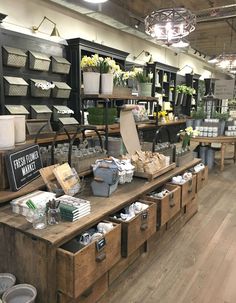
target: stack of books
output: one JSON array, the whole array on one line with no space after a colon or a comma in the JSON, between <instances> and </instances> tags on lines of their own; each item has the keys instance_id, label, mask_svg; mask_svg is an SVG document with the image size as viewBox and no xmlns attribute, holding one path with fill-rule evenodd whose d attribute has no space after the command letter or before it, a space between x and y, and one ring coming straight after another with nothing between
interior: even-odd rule
<instances>
[{"instance_id":1,"label":"stack of books","mask_svg":"<svg viewBox=\"0 0 236 303\"><path fill-rule=\"evenodd\" d=\"M61 202L60 203L60 208L61 218L66 221L70 221L72 222L77 220L86 215L90 214L91 210L91 206L89 201L80 198L76 198L68 195L63 195L56 200Z\"/></svg>"}]
</instances>

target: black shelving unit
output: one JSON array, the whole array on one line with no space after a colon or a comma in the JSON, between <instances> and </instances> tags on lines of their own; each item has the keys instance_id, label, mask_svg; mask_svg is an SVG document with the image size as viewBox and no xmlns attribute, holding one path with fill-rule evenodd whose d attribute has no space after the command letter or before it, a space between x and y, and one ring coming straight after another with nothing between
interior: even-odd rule
<instances>
[{"instance_id":1,"label":"black shelving unit","mask_svg":"<svg viewBox=\"0 0 236 303\"><path fill-rule=\"evenodd\" d=\"M57 81L60 82L67 82L67 75L61 74L53 73L50 66L49 71L41 71L33 70L29 68L29 58L27 58L26 64L24 67L18 68L10 66L3 65L3 47L6 46L20 49L28 55L28 52L31 51L43 53L49 56L56 56L65 58L66 54L65 46L54 42L32 36L12 31L2 28L0 28L0 54L1 58L0 69L0 100L1 114L6 114L5 105L23 105L29 110L31 105L46 105L50 107L50 108L54 105L67 105L67 99L47 98L32 97L29 88L26 96L6 96L4 89L4 76L19 77L23 78L26 82L30 83L30 79L38 79L45 80L49 82Z\"/></svg>"},{"instance_id":2,"label":"black shelving unit","mask_svg":"<svg viewBox=\"0 0 236 303\"><path fill-rule=\"evenodd\" d=\"M148 72L152 72L153 74L153 79L152 96L154 97L158 94L162 94L163 102L171 102L173 106L174 105L176 96L176 81L178 68L157 62L152 63L154 64L149 64L147 68Z\"/></svg>"},{"instance_id":3,"label":"black shelving unit","mask_svg":"<svg viewBox=\"0 0 236 303\"><path fill-rule=\"evenodd\" d=\"M129 53L106 46L89 41L80 38L76 38L67 40L68 44L67 51L67 58L71 63L71 71L69 77L69 85L71 86L72 90L70 98L70 107L75 111L75 116L80 122L82 121L81 112L81 97L82 71L80 67L81 58L86 55L89 56L96 54L103 57L110 57L116 61L124 70L125 68L125 60Z\"/></svg>"},{"instance_id":4,"label":"black shelving unit","mask_svg":"<svg viewBox=\"0 0 236 303\"><path fill-rule=\"evenodd\" d=\"M196 74L186 74L185 77L185 84L189 87L191 87L195 89L195 93L193 96L187 95L186 104L186 105L183 110L183 113L189 116L191 112L192 108L197 109L198 102L199 98L199 81L200 75ZM195 100L195 104L193 104L193 97Z\"/></svg>"}]
</instances>

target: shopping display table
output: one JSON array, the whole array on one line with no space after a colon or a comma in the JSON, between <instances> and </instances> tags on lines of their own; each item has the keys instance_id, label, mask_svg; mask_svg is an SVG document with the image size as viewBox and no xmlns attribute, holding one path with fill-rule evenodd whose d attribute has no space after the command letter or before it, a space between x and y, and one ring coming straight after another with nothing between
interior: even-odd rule
<instances>
[{"instance_id":1,"label":"shopping display table","mask_svg":"<svg viewBox=\"0 0 236 303\"><path fill-rule=\"evenodd\" d=\"M78 235L83 231L106 218L129 203L136 201L146 193L147 193L171 180L172 177L182 173L199 163L201 159L195 159L181 167L177 167L150 182L142 179L134 178L133 182L128 184L120 185L115 193L108 198L99 197L95 197L90 194L84 197L91 201L92 210L91 214L86 216L75 222L62 222L58 225L50 226L42 230L36 230L32 228L32 224L26 221L24 217L20 215L12 213L10 205L0 206L0 235L1 239L0 260L0 272L10 272L16 275L19 283L27 282L33 284L38 290L37 303L47 303L70 302L68 301L57 301L58 292L56 275L58 270L58 263L57 254L61 246ZM59 267L62 272L67 269ZM103 265L98 263L99 268ZM32 270L35 268L40 270Z\"/></svg>"},{"instance_id":2,"label":"shopping display table","mask_svg":"<svg viewBox=\"0 0 236 303\"><path fill-rule=\"evenodd\" d=\"M198 136L198 137L191 138L191 141L195 142L199 142L201 144L205 144L220 143L221 145L221 149L220 166L220 170L223 171L224 169L225 151L227 143L228 144L233 144L234 146L234 154L232 160L233 158L235 164L236 160L236 136L226 136L208 137L202 137Z\"/></svg>"}]
</instances>

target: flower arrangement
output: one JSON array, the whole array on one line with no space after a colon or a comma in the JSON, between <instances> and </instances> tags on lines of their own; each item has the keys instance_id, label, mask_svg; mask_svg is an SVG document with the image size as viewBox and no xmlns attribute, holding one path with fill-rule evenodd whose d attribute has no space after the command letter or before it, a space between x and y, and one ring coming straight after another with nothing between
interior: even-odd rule
<instances>
[{"instance_id":1,"label":"flower arrangement","mask_svg":"<svg viewBox=\"0 0 236 303\"><path fill-rule=\"evenodd\" d=\"M158 114L158 118L165 118L167 116L167 112L163 110L164 111L159 111Z\"/></svg>"},{"instance_id":2,"label":"flower arrangement","mask_svg":"<svg viewBox=\"0 0 236 303\"><path fill-rule=\"evenodd\" d=\"M127 82L131 77L131 72L127 71L123 71L120 69L118 69L114 74L113 83L114 81L114 86L126 87L127 86Z\"/></svg>"},{"instance_id":3,"label":"flower arrangement","mask_svg":"<svg viewBox=\"0 0 236 303\"><path fill-rule=\"evenodd\" d=\"M95 54L91 56L83 56L83 57L81 61L81 67L82 71L87 72L93 72L106 73L110 73L114 74L116 72L120 70L119 64L118 66L115 61L109 57L104 58L99 56L98 54Z\"/></svg>"},{"instance_id":4,"label":"flower arrangement","mask_svg":"<svg viewBox=\"0 0 236 303\"><path fill-rule=\"evenodd\" d=\"M198 130L194 130L191 126L186 128L184 129L186 130L182 130L177 134L181 136L182 140L182 150L186 150L190 144L190 138L195 137L199 135L199 131Z\"/></svg>"},{"instance_id":5,"label":"flower arrangement","mask_svg":"<svg viewBox=\"0 0 236 303\"><path fill-rule=\"evenodd\" d=\"M95 54L91 56L83 56L82 61L81 59L81 64L80 64L82 71L87 72L100 72L100 66L101 58L97 55L99 54Z\"/></svg>"},{"instance_id":6,"label":"flower arrangement","mask_svg":"<svg viewBox=\"0 0 236 303\"><path fill-rule=\"evenodd\" d=\"M148 76L145 71L141 68L134 67L130 74L132 78L136 79L139 83L151 83L152 80L149 74Z\"/></svg>"},{"instance_id":7,"label":"flower arrangement","mask_svg":"<svg viewBox=\"0 0 236 303\"><path fill-rule=\"evenodd\" d=\"M103 73L110 73L114 74L115 72L119 72L120 70L120 66L116 64L115 60L114 60L109 57L103 58L101 57L99 58L100 62L100 72Z\"/></svg>"}]
</instances>

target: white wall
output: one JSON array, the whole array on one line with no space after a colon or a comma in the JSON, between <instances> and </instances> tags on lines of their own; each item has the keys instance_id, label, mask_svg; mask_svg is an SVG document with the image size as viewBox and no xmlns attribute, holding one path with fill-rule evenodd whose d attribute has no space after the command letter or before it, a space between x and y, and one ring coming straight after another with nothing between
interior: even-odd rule
<instances>
[{"instance_id":1,"label":"white wall","mask_svg":"<svg viewBox=\"0 0 236 303\"><path fill-rule=\"evenodd\" d=\"M90 18L61 7L43 0L1 0L0 5L0 12L7 14L8 16L2 26L30 34L32 34L31 28L34 25L38 26L44 15L51 19L56 23L61 36L67 39L72 38L79 37L125 51L129 53L128 60L133 62L133 56L137 56L142 50L146 50L153 54L153 60L177 67L181 69L186 65L192 66L194 73L202 75L202 78L208 78L216 75L212 72L212 68L209 64L191 56L181 53L176 55L174 52L167 48L162 47L128 34L112 28L111 27L96 21ZM40 28L41 34L36 34L39 36L48 38L53 26L46 21L44 25ZM137 63L143 64L147 58L143 55ZM222 74L218 74L218 77L223 77ZM183 70L181 74L185 74L185 70ZM16 29L13 24L18 26Z\"/></svg>"}]
</instances>

